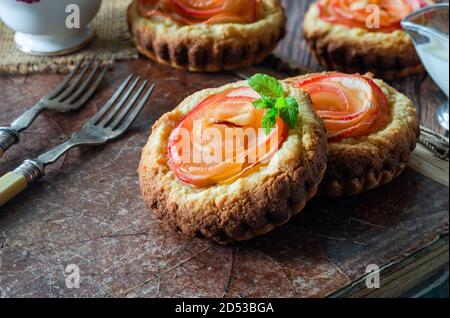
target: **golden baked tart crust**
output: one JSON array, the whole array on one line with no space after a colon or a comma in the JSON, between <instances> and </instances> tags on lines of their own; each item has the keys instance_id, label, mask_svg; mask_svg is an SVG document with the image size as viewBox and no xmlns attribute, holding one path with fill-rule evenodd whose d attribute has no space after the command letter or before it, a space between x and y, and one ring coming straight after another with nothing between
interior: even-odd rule
<instances>
[{"instance_id":1,"label":"golden baked tart crust","mask_svg":"<svg viewBox=\"0 0 450 318\"><path fill-rule=\"evenodd\" d=\"M317 5L313 4L306 14L303 25L304 36L320 64L326 69L340 71L346 73L361 73L370 72L381 78L388 80L424 72L424 69L409 37L405 31L397 30L390 33L374 32L355 27L351 28L343 25L331 23L322 19Z\"/></svg>"},{"instance_id":2,"label":"golden baked tart crust","mask_svg":"<svg viewBox=\"0 0 450 318\"><path fill-rule=\"evenodd\" d=\"M363 137L347 138L329 143L329 151L327 169L318 194L332 197L354 195L373 189L390 182L404 171L409 161L410 155L415 149L420 132L418 116L411 100L381 80L373 80L380 87L387 98L391 111L391 118L388 124L382 129ZM312 75L307 75L285 80L289 83L296 83Z\"/></svg>"},{"instance_id":3,"label":"golden baked tart crust","mask_svg":"<svg viewBox=\"0 0 450 318\"><path fill-rule=\"evenodd\" d=\"M229 184L222 184L204 188L197 188L179 181L170 167L167 151L169 137L182 118L208 96L222 92L229 88L247 86L247 82L239 82L214 89L203 90L185 99L175 110L162 116L154 126L148 142L143 151L139 169L140 185L145 202L152 213L178 231L190 236L208 238L220 243L246 240L258 235L262 235L287 222L304 208L306 202L315 195L326 168L327 154L327 137L321 121L312 110L309 97L299 89L285 85L285 91L298 101L300 113L298 122L295 128L290 130L284 142L269 163L253 173L240 178Z\"/></svg>"},{"instance_id":4,"label":"golden baked tart crust","mask_svg":"<svg viewBox=\"0 0 450 318\"><path fill-rule=\"evenodd\" d=\"M128 8L128 20L130 31L136 46L142 54L160 63L169 65L176 68L197 72L212 72L247 67L259 63L269 56L285 33L285 13L278 0L261 0L261 18L254 23L244 24L229 23L225 24L206 24L182 25L168 18L164 19L143 18L138 13L136 0L134 0Z\"/></svg>"}]
</instances>

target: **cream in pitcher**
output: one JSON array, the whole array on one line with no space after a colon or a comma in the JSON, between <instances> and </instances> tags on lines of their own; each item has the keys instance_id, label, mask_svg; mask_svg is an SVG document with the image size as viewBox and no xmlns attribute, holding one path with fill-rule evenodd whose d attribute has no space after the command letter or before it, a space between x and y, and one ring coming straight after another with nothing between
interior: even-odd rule
<instances>
[{"instance_id":1,"label":"cream in pitcher","mask_svg":"<svg viewBox=\"0 0 450 318\"><path fill-rule=\"evenodd\" d=\"M411 37L422 62L429 74L444 93L449 97L449 3L442 3L423 8L407 17L402 21L402 25ZM437 115L440 125L447 130L449 129L448 101L438 109Z\"/></svg>"},{"instance_id":2,"label":"cream in pitcher","mask_svg":"<svg viewBox=\"0 0 450 318\"><path fill-rule=\"evenodd\" d=\"M417 45L417 51L427 70L430 75L445 94L449 98L449 43L448 38L440 40L431 37L430 42L423 44Z\"/></svg>"}]
</instances>

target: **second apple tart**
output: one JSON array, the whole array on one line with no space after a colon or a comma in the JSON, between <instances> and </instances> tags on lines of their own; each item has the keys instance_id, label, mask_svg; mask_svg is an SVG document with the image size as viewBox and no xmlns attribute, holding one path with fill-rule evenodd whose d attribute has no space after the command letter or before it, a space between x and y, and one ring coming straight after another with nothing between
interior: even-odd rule
<instances>
[{"instance_id":1,"label":"second apple tart","mask_svg":"<svg viewBox=\"0 0 450 318\"><path fill-rule=\"evenodd\" d=\"M284 12L278 0L214 0L210 1L188 0L134 0L129 7L128 14L129 27L138 50L144 55L160 63L167 64L173 67L198 72L212 72L247 67L262 61L270 54L284 35L285 29L285 17Z\"/></svg>"}]
</instances>

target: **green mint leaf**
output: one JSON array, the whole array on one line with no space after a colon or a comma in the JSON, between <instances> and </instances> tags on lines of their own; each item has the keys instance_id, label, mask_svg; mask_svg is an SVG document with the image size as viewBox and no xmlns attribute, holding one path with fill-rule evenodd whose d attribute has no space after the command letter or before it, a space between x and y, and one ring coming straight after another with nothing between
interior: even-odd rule
<instances>
[{"instance_id":1,"label":"green mint leaf","mask_svg":"<svg viewBox=\"0 0 450 318\"><path fill-rule=\"evenodd\" d=\"M268 134L271 132L272 128L274 128L276 124L276 119L278 115L278 110L271 108L267 110L265 115L262 121L262 126L265 130L265 133Z\"/></svg>"},{"instance_id":2,"label":"green mint leaf","mask_svg":"<svg viewBox=\"0 0 450 318\"><path fill-rule=\"evenodd\" d=\"M275 78L268 75L262 74L256 74L249 79L248 82L251 87L262 96L267 97L277 98L284 97L283 87L279 81Z\"/></svg>"},{"instance_id":3,"label":"green mint leaf","mask_svg":"<svg viewBox=\"0 0 450 318\"><path fill-rule=\"evenodd\" d=\"M262 98L253 102L254 107L259 110L265 108L271 108L275 105L276 101L276 99L268 97L262 96Z\"/></svg>"},{"instance_id":4,"label":"green mint leaf","mask_svg":"<svg viewBox=\"0 0 450 318\"><path fill-rule=\"evenodd\" d=\"M259 110L263 109L269 106L269 105L265 103L263 99L258 99L260 100L257 100L253 102L252 103L255 108Z\"/></svg>"},{"instance_id":5,"label":"green mint leaf","mask_svg":"<svg viewBox=\"0 0 450 318\"><path fill-rule=\"evenodd\" d=\"M256 74L248 80L249 85L261 96L261 99L253 102L254 107L259 110L266 108L267 110L262 122L262 126L265 130L268 135L276 124L276 120L278 116L282 119L289 128L295 128L298 120L299 111L296 99L291 97L285 97L282 84L275 78L264 74Z\"/></svg>"},{"instance_id":6,"label":"green mint leaf","mask_svg":"<svg viewBox=\"0 0 450 318\"><path fill-rule=\"evenodd\" d=\"M286 106L280 110L280 116L283 120L288 126L289 128L294 129L297 124L299 112L298 105L297 101L294 98L290 97L285 98Z\"/></svg>"},{"instance_id":7,"label":"green mint leaf","mask_svg":"<svg viewBox=\"0 0 450 318\"><path fill-rule=\"evenodd\" d=\"M275 107L276 109L280 110L286 107L287 107L287 105L286 98L282 97L284 98L279 98L276 100Z\"/></svg>"},{"instance_id":8,"label":"green mint leaf","mask_svg":"<svg viewBox=\"0 0 450 318\"><path fill-rule=\"evenodd\" d=\"M274 107L275 104L277 99L272 97L270 97L262 96L262 100L268 105L268 108L270 108Z\"/></svg>"}]
</instances>

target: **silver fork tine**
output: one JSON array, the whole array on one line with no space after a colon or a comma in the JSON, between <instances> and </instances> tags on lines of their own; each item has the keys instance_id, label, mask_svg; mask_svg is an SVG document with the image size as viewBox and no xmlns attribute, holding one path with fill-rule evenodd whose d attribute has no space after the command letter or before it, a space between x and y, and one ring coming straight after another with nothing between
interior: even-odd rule
<instances>
[{"instance_id":1,"label":"silver fork tine","mask_svg":"<svg viewBox=\"0 0 450 318\"><path fill-rule=\"evenodd\" d=\"M117 116L115 116L114 120L111 125L108 122L104 125L109 127L114 130L119 124L122 119L126 116L135 104L137 100L144 90L147 85L148 81L146 79L129 101L127 105L123 108Z\"/></svg>"},{"instance_id":2,"label":"silver fork tine","mask_svg":"<svg viewBox=\"0 0 450 318\"><path fill-rule=\"evenodd\" d=\"M96 62L94 65L93 69L89 74L82 84L66 101L67 103L72 104L84 91L88 85L89 85L100 66L99 62Z\"/></svg>"},{"instance_id":3,"label":"silver fork tine","mask_svg":"<svg viewBox=\"0 0 450 318\"><path fill-rule=\"evenodd\" d=\"M56 97L57 95L61 93L61 92L67 84L74 76L84 61L84 59L81 59L74 67L71 71L59 85L53 90L48 94L48 99L52 99Z\"/></svg>"},{"instance_id":4,"label":"silver fork tine","mask_svg":"<svg viewBox=\"0 0 450 318\"><path fill-rule=\"evenodd\" d=\"M105 114L114 104L127 87L129 83L133 77L133 75L130 75L121 85L117 91L108 101L92 118L89 122L93 124L96 124Z\"/></svg>"},{"instance_id":5,"label":"silver fork tine","mask_svg":"<svg viewBox=\"0 0 450 318\"><path fill-rule=\"evenodd\" d=\"M74 108L79 108L77 107L83 104L94 94L98 87L100 85L108 70L108 66L105 66L102 70L100 74L91 86L84 94L81 98L76 101L73 105Z\"/></svg>"},{"instance_id":6,"label":"silver fork tine","mask_svg":"<svg viewBox=\"0 0 450 318\"><path fill-rule=\"evenodd\" d=\"M58 112L68 112L79 108L84 105L95 92L106 75L106 68L99 74L100 63L95 63L93 69L90 69L94 61L89 61L83 65L85 59L78 62L64 79L56 87L43 97L29 109L16 119L7 127L0 128L0 151L2 154L12 146L19 141L20 133L28 128L39 115L42 111L47 110Z\"/></svg>"},{"instance_id":7,"label":"silver fork tine","mask_svg":"<svg viewBox=\"0 0 450 318\"><path fill-rule=\"evenodd\" d=\"M98 123L104 125L102 126L107 126L108 124L114 117L126 102L131 95L135 89L141 77L137 77L133 82L128 89L123 95L120 101L119 102L110 113L108 113L106 117L102 119L100 123Z\"/></svg>"},{"instance_id":8,"label":"silver fork tine","mask_svg":"<svg viewBox=\"0 0 450 318\"><path fill-rule=\"evenodd\" d=\"M93 61L89 61L81 70L79 73L66 89L63 90L59 95L54 98L58 100L63 101L64 100L71 95L80 82L91 65Z\"/></svg>"},{"instance_id":9,"label":"silver fork tine","mask_svg":"<svg viewBox=\"0 0 450 318\"><path fill-rule=\"evenodd\" d=\"M146 104L148 100L153 92L153 91L156 86L155 84L152 84L140 102L135 108L127 117L117 129L118 129L118 133L122 133L124 132L131 126Z\"/></svg>"}]
</instances>

